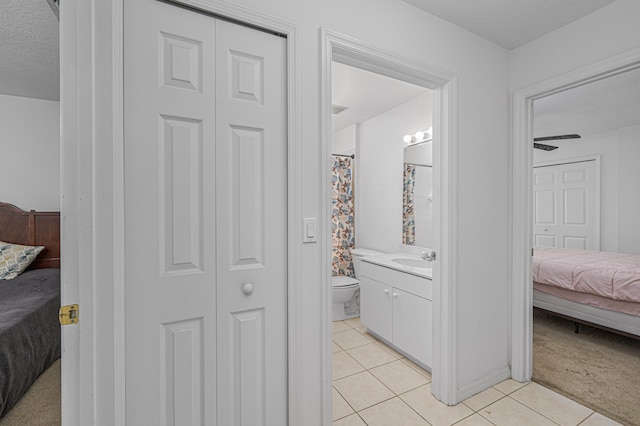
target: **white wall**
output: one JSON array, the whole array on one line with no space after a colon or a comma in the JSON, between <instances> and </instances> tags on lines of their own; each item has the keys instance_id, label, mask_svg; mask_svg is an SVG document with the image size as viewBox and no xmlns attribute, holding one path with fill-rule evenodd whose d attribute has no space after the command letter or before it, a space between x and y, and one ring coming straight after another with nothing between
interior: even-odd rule
<instances>
[{"instance_id":1,"label":"white wall","mask_svg":"<svg viewBox=\"0 0 640 426\"><path fill-rule=\"evenodd\" d=\"M356 159L357 165L355 193L356 211L356 245L388 253L397 252L402 243L403 174L404 148L403 136L432 126L433 93L426 94L366 121L360 124Z\"/></svg>"},{"instance_id":2,"label":"white wall","mask_svg":"<svg viewBox=\"0 0 640 426\"><path fill-rule=\"evenodd\" d=\"M317 217L322 209L328 209L327 201L320 197L322 185L326 185L329 170L320 170L320 100L320 28L327 28L381 48L417 59L436 68L454 73L457 77L457 108L454 112L458 159L454 165L458 198L458 227L455 231L458 298L457 316L459 358L450 361L458 365L458 387L464 390L506 368L509 362L508 332L509 312L508 262L509 234L509 161L508 156L509 128L508 51L471 33L399 0L327 0L320 2L292 0L239 0L234 2L296 23L299 28L299 40L301 87L301 118L303 125L302 161L305 177L302 183L302 217ZM320 347L320 293L326 290L319 278L321 253L329 250L329 238L326 245L307 245L302 247L303 288L310 290L304 293L305 334L309 340L305 343L310 367L319 365ZM304 399L309 402L308 419L319 419L318 407L319 394L312 390ZM319 383L319 369L311 368L304 372L307 383ZM389 234L396 242L393 248L397 248L401 233L396 230ZM491 262L479 254L486 253L489 244L492 252ZM373 247L387 249L387 243L372 242Z\"/></svg>"},{"instance_id":3,"label":"white wall","mask_svg":"<svg viewBox=\"0 0 640 426\"><path fill-rule=\"evenodd\" d=\"M618 174L618 252L640 254L640 192L638 188L640 184L640 168L637 164L640 160L640 126L635 126L618 130L619 138L618 153L619 155Z\"/></svg>"},{"instance_id":4,"label":"white wall","mask_svg":"<svg viewBox=\"0 0 640 426\"><path fill-rule=\"evenodd\" d=\"M0 95L0 130L2 135L0 139L0 169L2 173L2 183L0 187L0 201L11 203L25 210L60 211L60 135L59 102L12 96Z\"/></svg>"},{"instance_id":5,"label":"white wall","mask_svg":"<svg viewBox=\"0 0 640 426\"><path fill-rule=\"evenodd\" d=\"M640 29L636 19L640 14L640 2L632 0L619 0L577 21L512 51L510 61L512 92L521 89L640 48ZM640 180L637 169L632 166L640 157L637 126L610 133L586 137L581 142L574 144L567 142L563 144L563 152L571 152L579 156L580 152L591 153L602 153L602 189L601 193L602 217L601 243L603 249L637 252L640 232L633 217L633 210L638 208L640 201L628 195L637 192L637 184ZM535 158L546 159L561 154L554 151L545 154L534 150ZM608 190L617 186L617 191Z\"/></svg>"},{"instance_id":6,"label":"white wall","mask_svg":"<svg viewBox=\"0 0 640 426\"><path fill-rule=\"evenodd\" d=\"M348 127L337 132L332 135L332 147L331 154L351 155L355 154L356 144L356 124L348 126Z\"/></svg>"},{"instance_id":7,"label":"white wall","mask_svg":"<svg viewBox=\"0 0 640 426\"><path fill-rule=\"evenodd\" d=\"M601 224L601 250L626 253L640 254L640 222L638 213L640 209L640 193L637 189L640 182L640 168L638 164L640 157L640 126L633 126L595 135L586 136L579 140L559 142L560 149L549 151L534 150L534 163L541 162L556 161L560 162L586 156L599 155L601 160L600 214Z\"/></svg>"},{"instance_id":8,"label":"white wall","mask_svg":"<svg viewBox=\"0 0 640 426\"><path fill-rule=\"evenodd\" d=\"M232 7L246 7L296 24L296 68L299 76L300 98L298 114L300 120L302 177L299 183L300 205L292 210L300 212L300 217L289 218L302 224L302 217L320 217L329 210L328 201L322 195L329 182L329 170L322 169L321 110L321 29L326 28L385 50L416 59L430 66L454 74L455 100L453 135L456 162L451 165L457 197L457 226L451 237L455 240L455 279L458 316L451 321L457 326L457 358L445 361L457 367L457 387L461 392L495 383L509 365L509 261L509 85L508 52L503 48L399 0L326 0L321 2L293 0L235 0ZM80 97L83 108L91 108L92 129L105 130L90 133L85 125L79 129L82 137L91 136L97 152L108 152L116 142L103 139L113 129L112 98L107 93L119 61L112 62L111 41L121 39L122 34L111 35L111 14L119 9L109 0L93 0L90 7L79 3L66 10L81 9L83 21L68 19L68 33L62 28L63 52L80 41L82 89L93 83L93 97ZM322 385L330 385L330 374L322 374L323 323L322 300L328 291L322 259L330 252L329 230L324 228L323 244L301 244L291 249L300 251L301 325L302 344L305 367L299 371L303 385L300 398L304 403L304 425L319 425L322 417ZM98 173L94 187L98 193L95 201L109 206L113 179L108 174L111 159L107 154L99 164L81 167ZM97 250L111 256L113 220L101 209L94 212L100 216L91 222L91 234L104 237L93 241ZM113 382L98 381L103 375L97 375L95 387L84 386L100 397L97 412L109 419ZM105 329L97 329L93 345L102 356L101 370L110 371L109 329L105 324ZM115 293L106 285L94 288L96 300L105 299L106 306L98 303L100 319L108 318L110 298ZM65 172L64 191L72 197L69 206L83 206L92 200L72 198L76 192L73 171ZM87 74L87 54L86 48L98 65ZM63 65L74 71L74 58L63 55ZM72 164L78 153L69 148L65 152ZM71 223L85 220L69 211ZM491 248L491 262L481 255L487 252L487 245ZM73 87L69 83L66 94L73 95ZM80 238L81 247L93 248ZM76 28L72 22L86 23ZM80 33L77 39L72 36L76 30Z\"/></svg>"},{"instance_id":9,"label":"white wall","mask_svg":"<svg viewBox=\"0 0 640 426\"><path fill-rule=\"evenodd\" d=\"M640 13L640 3L636 0L617 0L617 1L585 17L516 49L512 50L510 55L511 89L517 90L592 64L640 47L640 26L636 20Z\"/></svg>"}]
</instances>

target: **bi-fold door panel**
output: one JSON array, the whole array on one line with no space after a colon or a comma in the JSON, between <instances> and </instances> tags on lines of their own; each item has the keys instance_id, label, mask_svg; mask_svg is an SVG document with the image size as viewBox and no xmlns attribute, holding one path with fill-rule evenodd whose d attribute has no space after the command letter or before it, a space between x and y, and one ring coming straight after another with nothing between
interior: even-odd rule
<instances>
[{"instance_id":1,"label":"bi-fold door panel","mask_svg":"<svg viewBox=\"0 0 640 426\"><path fill-rule=\"evenodd\" d=\"M200 425L257 425L286 424L287 414L287 221L286 40L156 0L125 0L125 123L125 218L126 410L127 424L175 426Z\"/></svg>"}]
</instances>

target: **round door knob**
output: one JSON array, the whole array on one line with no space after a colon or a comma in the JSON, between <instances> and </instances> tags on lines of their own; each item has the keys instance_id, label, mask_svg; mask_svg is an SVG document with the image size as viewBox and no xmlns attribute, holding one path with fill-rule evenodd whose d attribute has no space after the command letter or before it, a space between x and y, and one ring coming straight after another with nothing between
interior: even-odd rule
<instances>
[{"instance_id":1,"label":"round door knob","mask_svg":"<svg viewBox=\"0 0 640 426\"><path fill-rule=\"evenodd\" d=\"M253 284L249 283L246 283L242 286L242 290L245 295L247 295L247 296L252 294L254 290L254 288Z\"/></svg>"},{"instance_id":2,"label":"round door knob","mask_svg":"<svg viewBox=\"0 0 640 426\"><path fill-rule=\"evenodd\" d=\"M391 293L390 292L390 290L388 289L384 289L384 293L387 294Z\"/></svg>"},{"instance_id":3,"label":"round door knob","mask_svg":"<svg viewBox=\"0 0 640 426\"><path fill-rule=\"evenodd\" d=\"M393 297L397 298L398 297L398 293L393 293Z\"/></svg>"}]
</instances>

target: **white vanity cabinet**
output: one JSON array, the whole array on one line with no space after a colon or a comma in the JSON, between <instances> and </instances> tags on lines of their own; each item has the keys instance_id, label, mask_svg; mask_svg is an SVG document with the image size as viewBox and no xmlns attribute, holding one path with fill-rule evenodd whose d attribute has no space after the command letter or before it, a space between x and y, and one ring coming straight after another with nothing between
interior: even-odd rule
<instances>
[{"instance_id":1,"label":"white vanity cabinet","mask_svg":"<svg viewBox=\"0 0 640 426\"><path fill-rule=\"evenodd\" d=\"M362 261L361 263L360 284L361 310L360 319L370 332L379 337L399 351L430 369L432 364L432 283L430 279Z\"/></svg>"}]
</instances>

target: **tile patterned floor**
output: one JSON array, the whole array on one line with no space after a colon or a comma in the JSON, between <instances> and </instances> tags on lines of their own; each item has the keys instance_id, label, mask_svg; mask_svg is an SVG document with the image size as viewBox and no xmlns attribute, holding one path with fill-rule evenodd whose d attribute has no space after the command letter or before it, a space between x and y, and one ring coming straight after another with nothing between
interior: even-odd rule
<instances>
[{"instance_id":1,"label":"tile patterned floor","mask_svg":"<svg viewBox=\"0 0 640 426\"><path fill-rule=\"evenodd\" d=\"M515 425L606 426L620 424L590 409L535 383L523 384L509 379L452 407L442 404L431 395L431 375L403 356L368 334L358 318L333 323L333 426L418 426L422 425L443 426L455 425L466 426L511 426Z\"/></svg>"}]
</instances>

